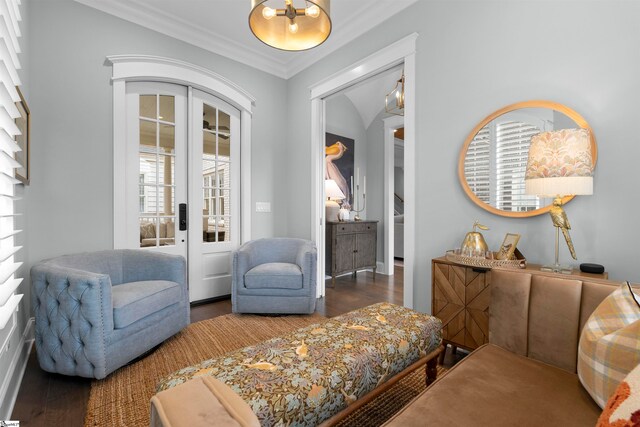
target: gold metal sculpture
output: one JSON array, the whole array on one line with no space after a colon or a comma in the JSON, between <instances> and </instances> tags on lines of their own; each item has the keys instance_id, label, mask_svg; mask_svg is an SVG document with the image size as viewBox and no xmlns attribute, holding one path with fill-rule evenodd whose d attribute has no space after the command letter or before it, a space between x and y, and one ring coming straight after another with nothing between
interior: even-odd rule
<instances>
[{"instance_id":1,"label":"gold metal sculpture","mask_svg":"<svg viewBox=\"0 0 640 427\"><path fill-rule=\"evenodd\" d=\"M571 228L567 215L562 206L562 200L560 197L556 197L550 210L550 214L554 227L556 227L556 254L558 254L559 238L559 232L562 231L564 237L570 252L573 259L577 259L575 251L569 232ZM556 263L558 262L556 255Z\"/></svg>"},{"instance_id":2,"label":"gold metal sculpture","mask_svg":"<svg viewBox=\"0 0 640 427\"><path fill-rule=\"evenodd\" d=\"M461 249L463 254L471 254L471 256L484 256L486 251L488 251L488 246L485 241L482 234L480 232L476 231L476 227L482 230L490 230L487 226L482 225L476 220L473 225L473 228L471 232L467 233L463 241Z\"/></svg>"}]
</instances>

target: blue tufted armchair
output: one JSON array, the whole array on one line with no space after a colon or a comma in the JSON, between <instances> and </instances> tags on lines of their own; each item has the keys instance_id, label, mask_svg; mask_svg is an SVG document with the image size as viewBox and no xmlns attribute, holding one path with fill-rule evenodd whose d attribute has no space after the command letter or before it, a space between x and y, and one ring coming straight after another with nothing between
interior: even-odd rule
<instances>
[{"instance_id":1,"label":"blue tufted armchair","mask_svg":"<svg viewBox=\"0 0 640 427\"><path fill-rule=\"evenodd\" d=\"M64 256L39 263L31 268L32 294L32 306L35 313L35 342L38 360L42 369L49 372L100 379L144 353L178 332L189 324L189 301L186 283L186 264L183 257L141 250L110 250Z\"/></svg>"},{"instance_id":2,"label":"blue tufted armchair","mask_svg":"<svg viewBox=\"0 0 640 427\"><path fill-rule=\"evenodd\" d=\"M233 253L232 294L232 310L236 313L258 313L269 314L314 313L316 303L316 283L317 251L314 243L307 240L291 238L265 238L247 242Z\"/></svg>"}]
</instances>

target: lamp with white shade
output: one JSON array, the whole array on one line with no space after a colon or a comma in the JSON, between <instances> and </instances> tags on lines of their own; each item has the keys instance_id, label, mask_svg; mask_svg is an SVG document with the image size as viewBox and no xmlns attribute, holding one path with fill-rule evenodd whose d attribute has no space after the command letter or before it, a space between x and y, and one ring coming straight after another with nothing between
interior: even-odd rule
<instances>
[{"instance_id":1,"label":"lamp with white shade","mask_svg":"<svg viewBox=\"0 0 640 427\"><path fill-rule=\"evenodd\" d=\"M335 180L327 179L329 180L325 180L325 195L326 199L325 206L325 217L327 221L339 221L339 215L340 207L336 200L342 200L346 198L344 194L340 189Z\"/></svg>"},{"instance_id":2,"label":"lamp with white shade","mask_svg":"<svg viewBox=\"0 0 640 427\"><path fill-rule=\"evenodd\" d=\"M542 266L542 270L565 273L569 274L573 270L569 267L561 266L559 262L559 234L562 232L573 258L577 259L574 247L569 233L570 225L566 214L562 207L564 196L583 195L593 195L593 163L591 135L588 129L564 129L556 131L543 132L532 137L530 146L525 178L526 193L536 195L540 197L553 197L554 199L550 212L553 224L556 229L555 252L555 264Z\"/></svg>"}]
</instances>

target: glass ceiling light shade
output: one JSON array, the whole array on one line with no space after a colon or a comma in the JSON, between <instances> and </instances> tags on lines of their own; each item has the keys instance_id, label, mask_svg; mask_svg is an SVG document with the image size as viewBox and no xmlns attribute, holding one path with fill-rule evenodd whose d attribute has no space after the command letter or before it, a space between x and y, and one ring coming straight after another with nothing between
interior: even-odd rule
<instances>
[{"instance_id":1,"label":"glass ceiling light shade","mask_svg":"<svg viewBox=\"0 0 640 427\"><path fill-rule=\"evenodd\" d=\"M287 51L300 51L310 49L323 43L330 35L332 26L330 16L330 0L308 0L302 3L307 7L301 8L296 8L293 0L251 0L251 11L249 17L249 26L254 35L265 44L275 48ZM285 6L282 9L276 6Z\"/></svg>"},{"instance_id":2,"label":"glass ceiling light shade","mask_svg":"<svg viewBox=\"0 0 640 427\"><path fill-rule=\"evenodd\" d=\"M392 114L404 116L404 101L405 93L404 89L405 79L404 72L401 77L397 82L395 87L390 93L385 96L385 111Z\"/></svg>"}]
</instances>

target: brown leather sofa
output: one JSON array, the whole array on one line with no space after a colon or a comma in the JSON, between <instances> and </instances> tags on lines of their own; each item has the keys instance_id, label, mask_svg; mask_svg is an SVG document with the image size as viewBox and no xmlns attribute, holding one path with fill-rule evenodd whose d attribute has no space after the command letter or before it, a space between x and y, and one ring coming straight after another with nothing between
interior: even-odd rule
<instances>
[{"instance_id":1,"label":"brown leather sofa","mask_svg":"<svg viewBox=\"0 0 640 427\"><path fill-rule=\"evenodd\" d=\"M384 425L389 426L553 426L594 426L601 410L582 386L576 373L578 342L582 328L590 315L600 302L621 284L608 281L521 270L494 269L491 273L491 291L489 331L489 343L475 350L447 372Z\"/></svg>"}]
</instances>

